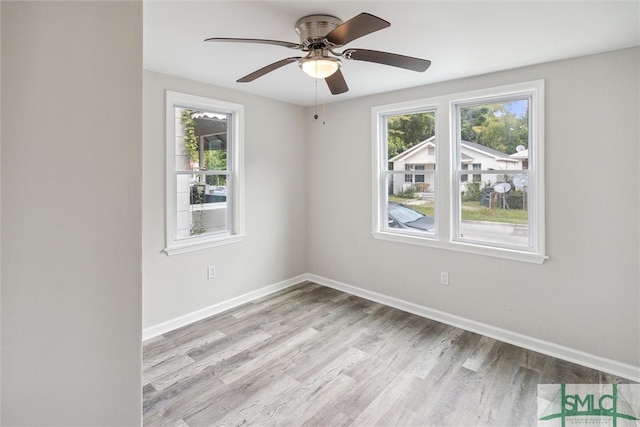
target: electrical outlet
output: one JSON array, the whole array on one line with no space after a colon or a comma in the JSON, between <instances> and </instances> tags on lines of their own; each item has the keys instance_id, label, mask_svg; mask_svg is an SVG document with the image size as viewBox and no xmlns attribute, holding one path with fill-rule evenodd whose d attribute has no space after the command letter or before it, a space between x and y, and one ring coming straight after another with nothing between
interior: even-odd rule
<instances>
[{"instance_id":1,"label":"electrical outlet","mask_svg":"<svg viewBox=\"0 0 640 427\"><path fill-rule=\"evenodd\" d=\"M449 276L448 272L441 272L441 280L440 280L442 285L449 285Z\"/></svg>"},{"instance_id":2,"label":"electrical outlet","mask_svg":"<svg viewBox=\"0 0 640 427\"><path fill-rule=\"evenodd\" d=\"M207 271L207 277L208 279L212 279L216 277L216 271L215 266L208 266Z\"/></svg>"}]
</instances>

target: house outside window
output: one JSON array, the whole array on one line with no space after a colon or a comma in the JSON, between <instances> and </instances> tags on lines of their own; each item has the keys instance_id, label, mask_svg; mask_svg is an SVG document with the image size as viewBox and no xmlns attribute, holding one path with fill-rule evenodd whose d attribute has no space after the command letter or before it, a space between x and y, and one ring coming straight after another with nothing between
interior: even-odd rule
<instances>
[{"instance_id":1,"label":"house outside window","mask_svg":"<svg viewBox=\"0 0 640 427\"><path fill-rule=\"evenodd\" d=\"M373 236L382 239L474 253L536 263L544 262L544 137L544 81L531 82L372 108L374 142L373 159L374 169ZM404 119L429 111L434 125L421 141L396 141L401 134L394 126L400 117ZM418 213L403 223L393 216L399 206ZM407 192L405 187L410 177L415 188L423 178L426 189ZM474 170L472 181L468 177L468 170Z\"/></svg>"},{"instance_id":2,"label":"house outside window","mask_svg":"<svg viewBox=\"0 0 640 427\"><path fill-rule=\"evenodd\" d=\"M170 255L240 241L243 235L243 185L242 181L243 137L242 123L243 117L243 106L175 92L166 91L167 143L166 155L167 161L166 171L167 207L166 245L165 252Z\"/></svg>"}]
</instances>

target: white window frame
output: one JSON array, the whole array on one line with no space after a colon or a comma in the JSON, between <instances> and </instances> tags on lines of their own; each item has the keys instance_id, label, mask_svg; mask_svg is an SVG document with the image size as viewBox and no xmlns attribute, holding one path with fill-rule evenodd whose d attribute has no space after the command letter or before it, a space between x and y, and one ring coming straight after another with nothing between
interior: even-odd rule
<instances>
[{"instance_id":1,"label":"white window frame","mask_svg":"<svg viewBox=\"0 0 640 427\"><path fill-rule=\"evenodd\" d=\"M165 169L166 181L166 230L165 235L166 241L165 254L172 255L234 243L242 241L245 236L244 225L244 112L243 105L187 94L171 91L166 91L166 165ZM229 195L227 199L231 229L226 232L197 235L178 239L176 235L177 223L176 152L176 130L175 107L230 114L231 137L227 144L229 161L227 165L230 183L228 187Z\"/></svg>"},{"instance_id":2,"label":"white window frame","mask_svg":"<svg viewBox=\"0 0 640 427\"><path fill-rule=\"evenodd\" d=\"M413 244L532 263L541 264L548 258L545 253L544 162L544 79L527 82L404 102L390 105L372 107L372 187L373 191L372 214L372 234L374 238L397 242ZM503 247L488 243L470 242L456 239L457 227L456 210L459 204L457 192L459 183L456 149L457 145L455 104L479 100L516 97L524 94L532 100L530 107L530 142L528 179L531 189L529 211L530 248ZM436 110L436 151L435 198L436 206L435 219L436 229L434 234L405 233L386 228L386 171L388 163L386 148L386 116L422 111L427 109Z\"/></svg>"}]
</instances>

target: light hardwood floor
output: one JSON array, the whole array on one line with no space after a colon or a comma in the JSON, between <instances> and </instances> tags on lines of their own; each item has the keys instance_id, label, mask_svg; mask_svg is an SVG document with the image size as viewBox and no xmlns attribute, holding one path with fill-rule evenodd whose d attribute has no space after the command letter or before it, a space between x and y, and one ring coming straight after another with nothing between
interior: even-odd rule
<instances>
[{"instance_id":1,"label":"light hardwood floor","mask_svg":"<svg viewBox=\"0 0 640 427\"><path fill-rule=\"evenodd\" d=\"M144 342L144 425L149 426L275 425L290 426L391 426L509 426L536 425L536 393L538 384L561 383L629 383L623 379L507 344L312 283L307 282Z\"/></svg>"}]
</instances>

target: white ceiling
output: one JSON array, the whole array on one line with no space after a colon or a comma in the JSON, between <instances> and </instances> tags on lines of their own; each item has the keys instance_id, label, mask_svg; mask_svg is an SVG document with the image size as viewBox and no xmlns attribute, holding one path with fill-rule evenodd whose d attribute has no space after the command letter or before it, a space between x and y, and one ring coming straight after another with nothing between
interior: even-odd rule
<instances>
[{"instance_id":1,"label":"white ceiling","mask_svg":"<svg viewBox=\"0 0 640 427\"><path fill-rule=\"evenodd\" d=\"M481 1L323 1L172 1L144 0L144 69L234 89L303 106L314 105L317 97L319 103L335 101L556 60L640 45L640 0L622 1L546 1ZM204 43L204 39L210 37L260 38L299 42L294 26L299 18L312 14L330 14L345 21L362 12L367 12L391 22L390 27L357 39L346 46L386 51L432 60L431 68L422 73L367 62L343 60L342 70L350 90L345 94L331 95L324 81L318 81L306 75L293 63L272 72L250 83L236 83L237 79L268 64L290 56L302 56L300 51L273 45L234 43Z\"/></svg>"}]
</instances>

